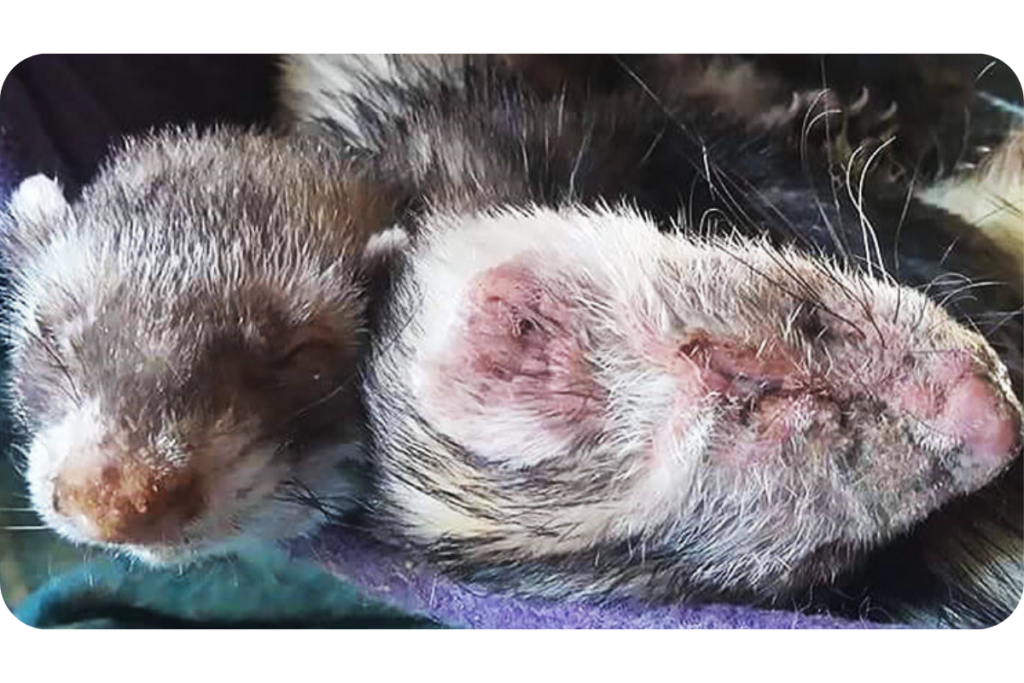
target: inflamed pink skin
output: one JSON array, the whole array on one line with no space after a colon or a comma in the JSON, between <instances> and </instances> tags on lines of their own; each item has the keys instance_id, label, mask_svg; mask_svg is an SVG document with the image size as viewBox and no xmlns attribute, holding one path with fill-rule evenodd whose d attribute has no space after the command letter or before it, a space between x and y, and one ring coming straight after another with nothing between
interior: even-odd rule
<instances>
[{"instance_id":1,"label":"inflamed pink skin","mask_svg":"<svg viewBox=\"0 0 1024 683\"><path fill-rule=\"evenodd\" d=\"M1004 469L1020 450L1021 415L1004 369L989 345L919 293L829 263L748 241L706 241L658 232L653 224L632 212L529 209L432 218L410 248L388 313L395 325L377 337L365 393L382 477L379 507L392 528L456 573L480 579L496 578L518 591L549 595L595 592L661 597L698 596L772 599L836 577L868 549L905 530L953 498L981 487Z\"/></svg>"}]
</instances>

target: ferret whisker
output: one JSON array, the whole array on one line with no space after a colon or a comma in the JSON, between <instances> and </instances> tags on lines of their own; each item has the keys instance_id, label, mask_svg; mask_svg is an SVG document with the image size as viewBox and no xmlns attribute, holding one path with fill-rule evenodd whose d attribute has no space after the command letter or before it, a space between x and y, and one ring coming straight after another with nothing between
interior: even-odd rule
<instances>
[{"instance_id":1,"label":"ferret whisker","mask_svg":"<svg viewBox=\"0 0 1024 683\"><path fill-rule=\"evenodd\" d=\"M668 119L682 132L701 148L706 150L706 143L698 134L683 123L664 103L661 99L636 72L623 61L621 57L615 56L614 61L631 79L637 83L645 95L651 99ZM696 163L693 159L687 158L687 163L711 186L712 181L707 171L707 167Z\"/></svg>"},{"instance_id":2,"label":"ferret whisker","mask_svg":"<svg viewBox=\"0 0 1024 683\"><path fill-rule=\"evenodd\" d=\"M829 94L829 90L824 87L819 89L805 109L801 125L799 144L800 155L802 159L806 160L807 156L807 149L810 131L819 117L814 113L823 99ZM828 110L823 105L823 112ZM793 96L798 96L795 92Z\"/></svg>"},{"instance_id":3,"label":"ferret whisker","mask_svg":"<svg viewBox=\"0 0 1024 683\"><path fill-rule=\"evenodd\" d=\"M756 196L760 203L781 219L789 230L790 234L806 246L813 247L813 242L799 230L792 220L773 202L769 199L765 193L745 178L737 174L731 174L721 171L722 177L735 185L742 183L747 187L747 192ZM753 229L758 226L748 219L749 224ZM831 231L831 226L826 217L822 214L825 221ZM820 200L818 204L820 209Z\"/></svg>"},{"instance_id":4,"label":"ferret whisker","mask_svg":"<svg viewBox=\"0 0 1024 683\"><path fill-rule=\"evenodd\" d=\"M1006 282L996 281L982 281L980 282L974 282L962 286L946 293L939 301L940 306L945 307L952 298L964 292L976 289L1006 286Z\"/></svg>"},{"instance_id":5,"label":"ferret whisker","mask_svg":"<svg viewBox=\"0 0 1024 683\"><path fill-rule=\"evenodd\" d=\"M329 402L351 386L358 376L355 371L342 380L333 388L325 394L311 401L299 409L289 414L283 421L286 424Z\"/></svg>"},{"instance_id":6,"label":"ferret whisker","mask_svg":"<svg viewBox=\"0 0 1024 683\"><path fill-rule=\"evenodd\" d=\"M945 266L947 260L961 240L961 236L957 236L950 242L948 247L942 252L942 256L939 260L938 267L942 267ZM930 290L926 288L925 295L927 296ZM960 275L964 278L967 278L967 275Z\"/></svg>"},{"instance_id":7,"label":"ferret whisker","mask_svg":"<svg viewBox=\"0 0 1024 683\"><path fill-rule=\"evenodd\" d=\"M641 167L648 162L648 161L653 154L657 146L665 136L666 131L663 127L656 136L647 150L638 162L638 167Z\"/></svg>"},{"instance_id":8,"label":"ferret whisker","mask_svg":"<svg viewBox=\"0 0 1024 683\"><path fill-rule=\"evenodd\" d=\"M886 270L876 231L868 218L864 209L864 187L867 175L873 162L885 149L895 141L896 137L892 136L879 145L868 158L862 170L858 185L856 207L861 218L862 224L871 236L879 269L884 275L886 280L891 283L895 281ZM865 243L865 249L870 258L870 248Z\"/></svg>"},{"instance_id":9,"label":"ferret whisker","mask_svg":"<svg viewBox=\"0 0 1024 683\"><path fill-rule=\"evenodd\" d=\"M44 338L44 336L33 331L27 331L28 336L39 344L47 354L55 366L62 374L66 379L68 383L67 388L62 384L58 385L62 392L77 405L81 405L82 400L76 384L65 361L53 346L49 340Z\"/></svg>"},{"instance_id":10,"label":"ferret whisker","mask_svg":"<svg viewBox=\"0 0 1024 683\"><path fill-rule=\"evenodd\" d=\"M280 484L279 489L283 488L286 492L273 495L274 500L294 504L314 510L322 514L324 518L332 522L337 521L345 517L345 509L340 506L324 502L328 500L342 498L338 496L326 497L317 495L304 483L296 478L292 478ZM343 500L352 500L343 498Z\"/></svg>"},{"instance_id":11,"label":"ferret whisker","mask_svg":"<svg viewBox=\"0 0 1024 683\"><path fill-rule=\"evenodd\" d=\"M792 221L758 188L740 175L720 168L715 168L715 174L722 181L718 184L731 206L731 212L743 220L738 223L746 227L748 233L763 233L765 223L769 222L773 213L781 222L780 227L785 227L796 241L808 246L813 245L804 235L800 235ZM749 201L749 209L757 214L758 221L749 214L743 203L734 197L730 187L741 197ZM721 229L707 234L721 234Z\"/></svg>"},{"instance_id":12,"label":"ferret whisker","mask_svg":"<svg viewBox=\"0 0 1024 683\"><path fill-rule=\"evenodd\" d=\"M569 177L568 187L566 193L569 201L573 201L576 196L576 190L575 185L576 177L585 153L589 147L591 138L593 131L593 125L592 123L587 126L581 139L578 151L574 160L572 170Z\"/></svg>"},{"instance_id":13,"label":"ferret whisker","mask_svg":"<svg viewBox=\"0 0 1024 683\"><path fill-rule=\"evenodd\" d=\"M990 201L994 201L997 205L989 211L979 216L974 222L980 224L984 223L1001 214L1008 214L1014 217L1019 217L1023 214L1021 207L1014 204L1008 199L1001 197L992 197Z\"/></svg>"},{"instance_id":14,"label":"ferret whisker","mask_svg":"<svg viewBox=\"0 0 1024 683\"><path fill-rule=\"evenodd\" d=\"M893 249L894 276L896 281L900 280L901 270L899 245L902 232L913 196L920 168L920 160L914 165L914 171L910 179L901 211L894 233ZM903 287L898 287L897 292L897 300L892 320L893 324L897 324L902 303Z\"/></svg>"},{"instance_id":15,"label":"ferret whisker","mask_svg":"<svg viewBox=\"0 0 1024 683\"><path fill-rule=\"evenodd\" d=\"M1001 312L994 312L992 316L999 315L994 324L986 328L988 334L992 334L994 333L1010 322L1016 317L1024 313L1024 307L1022 307L1005 313ZM982 316L981 315L971 317L972 321Z\"/></svg>"},{"instance_id":16,"label":"ferret whisker","mask_svg":"<svg viewBox=\"0 0 1024 683\"><path fill-rule=\"evenodd\" d=\"M963 274L947 271L934 276L928 283L915 286L915 289L920 290L923 296L929 296L930 291L936 287L947 287L957 283L968 283L973 280L969 277Z\"/></svg>"},{"instance_id":17,"label":"ferret whisker","mask_svg":"<svg viewBox=\"0 0 1024 683\"><path fill-rule=\"evenodd\" d=\"M818 188L813 183L813 175L811 171L807 151L807 143L813 121L809 123L812 113L818 105L818 101L828 93L828 89L822 89L812 102L805 114L800 136L799 151L801 166L806 177L812 180L812 196L818 213L826 227L833 244L839 252L844 262L848 264L850 260L847 246L839 231L836 230L831 221L818 193ZM831 139L829 124L829 117L823 114L826 141ZM833 187L833 198L838 218L842 221L842 215L838 205L838 198ZM830 167L832 163L831 145L827 143L826 147L828 160ZM825 114L831 112L842 113L838 110L826 110ZM819 117L815 117L814 121L817 121Z\"/></svg>"},{"instance_id":18,"label":"ferret whisker","mask_svg":"<svg viewBox=\"0 0 1024 683\"><path fill-rule=\"evenodd\" d=\"M961 274L947 271L935 276L929 283L918 289L923 289L922 296L929 296L930 290L941 282L948 279L967 283L971 282L971 278ZM920 307L917 318L911 328L911 332L915 333L920 329L920 325L923 323L926 312L925 307Z\"/></svg>"},{"instance_id":19,"label":"ferret whisker","mask_svg":"<svg viewBox=\"0 0 1024 683\"><path fill-rule=\"evenodd\" d=\"M986 76L991 69L999 64L998 60L991 60L983 67L979 71L975 77L974 80L975 83L980 82L982 78Z\"/></svg>"},{"instance_id":20,"label":"ferret whisker","mask_svg":"<svg viewBox=\"0 0 1024 683\"><path fill-rule=\"evenodd\" d=\"M809 304L816 310L820 310L851 326L862 337L867 337L858 325L825 304L820 293L809 285L802 277L797 270L790 265L782 255L774 252L769 252L768 257L785 273L804 290L804 295L794 297L798 301ZM843 291L855 301L863 306L867 305L866 301L854 297L852 292L843 286Z\"/></svg>"},{"instance_id":21,"label":"ferret whisker","mask_svg":"<svg viewBox=\"0 0 1024 683\"><path fill-rule=\"evenodd\" d=\"M723 247L723 251L734 258L753 272L797 301L803 301L807 300L806 293L802 296L788 289L753 265L746 261L733 251ZM862 337L866 338L866 336L858 324L851 320L839 314L821 302L819 295L812 290L810 293L812 297L811 302L816 308L821 310L840 321L850 325ZM773 254L772 258L776 258Z\"/></svg>"}]
</instances>

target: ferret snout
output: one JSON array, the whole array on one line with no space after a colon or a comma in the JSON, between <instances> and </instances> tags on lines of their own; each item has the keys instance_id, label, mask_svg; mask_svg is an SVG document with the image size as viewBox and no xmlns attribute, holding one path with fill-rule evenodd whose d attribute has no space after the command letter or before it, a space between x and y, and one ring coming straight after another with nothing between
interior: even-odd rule
<instances>
[{"instance_id":1,"label":"ferret snout","mask_svg":"<svg viewBox=\"0 0 1024 683\"><path fill-rule=\"evenodd\" d=\"M790 348L778 338L756 347L702 334L685 336L675 353L674 374L685 388L697 386L733 411L749 413L765 406L772 426L764 428L756 442L760 448L792 435L790 427L810 419L821 424L834 420L839 412L865 411L880 422L895 421L905 424L909 446L954 476L961 490L971 490L985 483L1019 453L1021 442L1021 410L997 359L991 358L983 342L928 306L926 313L939 331L937 338L914 334L913 325L893 323L884 335L884 342L869 348L855 348L842 341L836 349L820 339L829 331L824 323L818 341L810 343L810 354L824 362L801 362L799 348ZM875 458L884 459L885 448Z\"/></svg>"},{"instance_id":2,"label":"ferret snout","mask_svg":"<svg viewBox=\"0 0 1024 683\"><path fill-rule=\"evenodd\" d=\"M1010 403L1007 396L1003 394L989 381L975 377L969 377L953 387L947 399L944 416L950 423L956 436L965 444L965 456L969 464L975 464L990 470L992 466L1006 463L1019 449L1021 432L1021 415Z\"/></svg>"},{"instance_id":3,"label":"ferret snout","mask_svg":"<svg viewBox=\"0 0 1024 683\"><path fill-rule=\"evenodd\" d=\"M203 502L200 480L195 471L187 466L154 461L143 456L121 454L117 446L102 445L68 460L58 473L54 486L52 503L55 512L69 520L81 534L96 542L137 545L174 543L180 540L184 526L199 515Z\"/></svg>"}]
</instances>

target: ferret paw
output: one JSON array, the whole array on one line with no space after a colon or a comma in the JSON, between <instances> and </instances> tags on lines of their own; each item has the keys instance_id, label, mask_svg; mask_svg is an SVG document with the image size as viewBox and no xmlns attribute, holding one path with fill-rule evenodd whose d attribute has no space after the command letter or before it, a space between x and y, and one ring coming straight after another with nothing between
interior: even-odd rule
<instances>
[{"instance_id":1,"label":"ferret paw","mask_svg":"<svg viewBox=\"0 0 1024 683\"><path fill-rule=\"evenodd\" d=\"M901 161L893 145L899 128L899 113L897 103L875 100L869 88L864 87L855 99L845 99L833 89L814 89L793 92L789 104L771 107L755 121L755 126L766 132L780 136L802 154L826 154L832 167L843 174L849 169L858 175L865 170L870 159L872 174L886 182L898 182L906 177L908 168Z\"/></svg>"}]
</instances>

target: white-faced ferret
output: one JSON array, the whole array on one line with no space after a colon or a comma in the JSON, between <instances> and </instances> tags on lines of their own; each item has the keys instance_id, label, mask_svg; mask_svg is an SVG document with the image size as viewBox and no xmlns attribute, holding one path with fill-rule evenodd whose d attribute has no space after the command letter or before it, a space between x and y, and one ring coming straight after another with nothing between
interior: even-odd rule
<instances>
[{"instance_id":1,"label":"white-faced ferret","mask_svg":"<svg viewBox=\"0 0 1024 683\"><path fill-rule=\"evenodd\" d=\"M110 547L154 563L177 562L235 547L249 539L275 539L310 531L324 515L303 501L344 508L355 484L336 470L354 456L359 420L352 377L364 322L358 257L369 233L382 227L384 212L377 184L324 146L227 131L204 134L182 131L127 142L78 200L69 205L56 182L39 175L23 182L10 201L2 235L11 290L5 295L13 367L10 388L15 412L28 433L24 453L32 504L44 521L68 539Z\"/></svg>"},{"instance_id":2,"label":"white-faced ferret","mask_svg":"<svg viewBox=\"0 0 1024 683\"><path fill-rule=\"evenodd\" d=\"M1000 354L1019 370L1020 322L1012 288L973 289L970 277L985 274L984 247L953 249L968 225L871 178L869 152L828 166L813 149L790 153L768 140L686 109L687 98L637 89L578 98L532 96L514 87L489 88L474 80L471 60L296 58L288 62L284 89L292 120L368 153L419 188L419 205L405 220L410 242L396 241L395 272L365 364L364 390L375 484L370 516L383 538L402 540L456 576L531 595L780 601L836 580L872 551L908 531L935 511L994 480L1021 452L1021 407ZM806 126L829 118L810 109L791 119ZM993 314L988 341L971 328Z\"/></svg>"}]
</instances>

